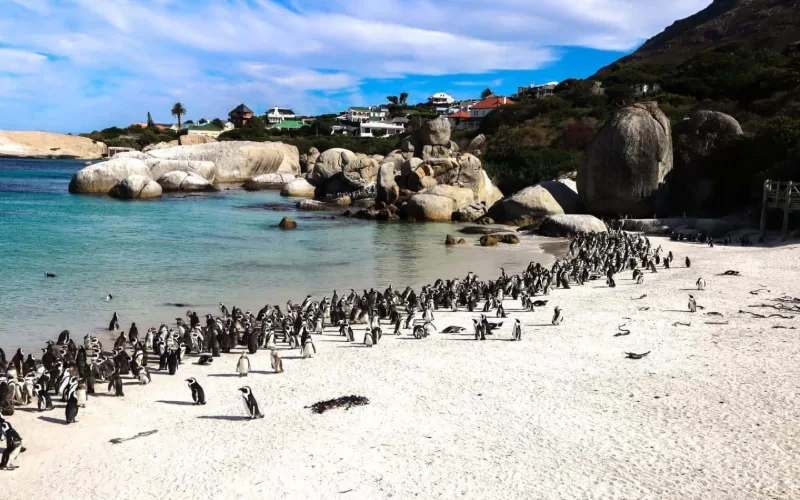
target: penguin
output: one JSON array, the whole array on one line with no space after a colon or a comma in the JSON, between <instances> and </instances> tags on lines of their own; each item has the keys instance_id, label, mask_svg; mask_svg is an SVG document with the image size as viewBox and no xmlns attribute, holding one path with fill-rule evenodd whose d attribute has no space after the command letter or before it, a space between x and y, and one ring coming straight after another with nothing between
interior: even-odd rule
<instances>
[{"instance_id":1,"label":"penguin","mask_svg":"<svg viewBox=\"0 0 800 500\"><path fill-rule=\"evenodd\" d=\"M138 374L137 374L139 381L140 385L148 385L152 381L150 372L148 368L143 366L138 369Z\"/></svg>"},{"instance_id":2,"label":"penguin","mask_svg":"<svg viewBox=\"0 0 800 500\"><path fill-rule=\"evenodd\" d=\"M705 288L706 284L705 280L701 277L697 280L696 284L697 290L703 291Z\"/></svg>"},{"instance_id":3,"label":"penguin","mask_svg":"<svg viewBox=\"0 0 800 500\"><path fill-rule=\"evenodd\" d=\"M45 272L44 275L47 278L55 278L56 276L55 274L47 272Z\"/></svg>"},{"instance_id":4,"label":"penguin","mask_svg":"<svg viewBox=\"0 0 800 500\"><path fill-rule=\"evenodd\" d=\"M363 342L366 347L373 347L374 344L372 334L369 330L367 330L364 337L364 341Z\"/></svg>"},{"instance_id":5,"label":"penguin","mask_svg":"<svg viewBox=\"0 0 800 500\"><path fill-rule=\"evenodd\" d=\"M56 346L57 345L64 345L68 343L70 336L70 332L67 330L63 330L59 335Z\"/></svg>"},{"instance_id":6,"label":"penguin","mask_svg":"<svg viewBox=\"0 0 800 500\"><path fill-rule=\"evenodd\" d=\"M49 394L47 392L46 388L39 384L35 384L35 391L37 395L37 408L41 411L47 411L55 409Z\"/></svg>"},{"instance_id":7,"label":"penguin","mask_svg":"<svg viewBox=\"0 0 800 500\"><path fill-rule=\"evenodd\" d=\"M135 322L133 322L130 327L128 333L128 339L129 341L132 345L138 342L139 332Z\"/></svg>"},{"instance_id":8,"label":"penguin","mask_svg":"<svg viewBox=\"0 0 800 500\"><path fill-rule=\"evenodd\" d=\"M236 370L239 374L240 378L241 377L247 376L250 370L250 361L245 352L242 352L240 357L237 363Z\"/></svg>"},{"instance_id":9,"label":"penguin","mask_svg":"<svg viewBox=\"0 0 800 500\"><path fill-rule=\"evenodd\" d=\"M687 256L685 259L685 264L687 268L690 268L691 266L691 261L689 257Z\"/></svg>"},{"instance_id":10,"label":"penguin","mask_svg":"<svg viewBox=\"0 0 800 500\"><path fill-rule=\"evenodd\" d=\"M521 335L522 337L520 320L518 318L514 320L516 321L512 327L513 340L517 341L521 341Z\"/></svg>"},{"instance_id":11,"label":"penguin","mask_svg":"<svg viewBox=\"0 0 800 500\"><path fill-rule=\"evenodd\" d=\"M222 302L219 302L219 308L221 312L223 318L227 318L229 315L230 317L229 312Z\"/></svg>"},{"instance_id":12,"label":"penguin","mask_svg":"<svg viewBox=\"0 0 800 500\"><path fill-rule=\"evenodd\" d=\"M118 316L116 312L114 312L111 320L110 320L108 329L109 331L113 331L119 329L119 323Z\"/></svg>"},{"instance_id":13,"label":"penguin","mask_svg":"<svg viewBox=\"0 0 800 500\"><path fill-rule=\"evenodd\" d=\"M111 302L109 301L113 300L113 296L110 294L109 293L106 297L106 302Z\"/></svg>"},{"instance_id":14,"label":"penguin","mask_svg":"<svg viewBox=\"0 0 800 500\"><path fill-rule=\"evenodd\" d=\"M283 373L283 368L282 361L278 352L277 349L272 349L270 354L271 360L271 365L273 370L277 373Z\"/></svg>"},{"instance_id":15,"label":"penguin","mask_svg":"<svg viewBox=\"0 0 800 500\"><path fill-rule=\"evenodd\" d=\"M205 355L201 355L198 360L198 364L202 366L205 366L213 363L213 357L211 356Z\"/></svg>"},{"instance_id":16,"label":"penguin","mask_svg":"<svg viewBox=\"0 0 800 500\"><path fill-rule=\"evenodd\" d=\"M115 397L124 397L123 387L123 383L118 370L116 370L111 376L109 380L108 391L110 391L113 387L115 391Z\"/></svg>"},{"instance_id":17,"label":"penguin","mask_svg":"<svg viewBox=\"0 0 800 500\"><path fill-rule=\"evenodd\" d=\"M690 293L689 298L688 307L689 311L693 313L696 312L697 308L696 301L694 297Z\"/></svg>"},{"instance_id":18,"label":"penguin","mask_svg":"<svg viewBox=\"0 0 800 500\"><path fill-rule=\"evenodd\" d=\"M78 401L74 391L70 393L70 394L65 410L66 424L70 424L76 422L76 418L78 414Z\"/></svg>"},{"instance_id":19,"label":"penguin","mask_svg":"<svg viewBox=\"0 0 800 500\"><path fill-rule=\"evenodd\" d=\"M168 371L170 375L174 375L177 371L179 362L179 350L170 350L167 359Z\"/></svg>"},{"instance_id":20,"label":"penguin","mask_svg":"<svg viewBox=\"0 0 800 500\"><path fill-rule=\"evenodd\" d=\"M557 326L562 322L564 317L562 311L560 307L556 306L554 310L554 315L552 319L552 325Z\"/></svg>"},{"instance_id":21,"label":"penguin","mask_svg":"<svg viewBox=\"0 0 800 500\"><path fill-rule=\"evenodd\" d=\"M205 405L206 403L204 390L200 385L195 378L190 378L186 380L191 390L192 399L196 405Z\"/></svg>"},{"instance_id":22,"label":"penguin","mask_svg":"<svg viewBox=\"0 0 800 500\"><path fill-rule=\"evenodd\" d=\"M75 391L75 395L77 400L78 407L85 408L88 399L87 394L87 389L85 381L81 379L78 383L77 387Z\"/></svg>"},{"instance_id":23,"label":"penguin","mask_svg":"<svg viewBox=\"0 0 800 500\"><path fill-rule=\"evenodd\" d=\"M242 393L242 395L247 413L250 419L259 419L265 417L260 411L256 400L249 385L239 389Z\"/></svg>"}]
</instances>

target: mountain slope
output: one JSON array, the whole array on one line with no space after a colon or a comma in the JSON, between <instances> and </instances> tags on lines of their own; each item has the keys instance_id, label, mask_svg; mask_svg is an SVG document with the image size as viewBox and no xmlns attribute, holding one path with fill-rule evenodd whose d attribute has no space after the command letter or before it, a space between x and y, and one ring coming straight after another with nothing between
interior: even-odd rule
<instances>
[{"instance_id":1,"label":"mountain slope","mask_svg":"<svg viewBox=\"0 0 800 500\"><path fill-rule=\"evenodd\" d=\"M645 63L657 65L672 64L679 64L704 51L722 46L728 46L753 50L766 49L781 51L791 45L800 41L800 0L715 0L707 8L685 19L677 21L660 33L647 41L634 53L621 59L615 64L626 63ZM614 64L599 71L597 77L602 77Z\"/></svg>"}]
</instances>

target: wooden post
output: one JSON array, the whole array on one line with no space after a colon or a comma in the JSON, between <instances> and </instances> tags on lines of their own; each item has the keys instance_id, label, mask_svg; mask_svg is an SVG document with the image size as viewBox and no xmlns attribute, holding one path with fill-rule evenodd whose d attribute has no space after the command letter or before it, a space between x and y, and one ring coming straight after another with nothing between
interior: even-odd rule
<instances>
[{"instance_id":1,"label":"wooden post","mask_svg":"<svg viewBox=\"0 0 800 500\"><path fill-rule=\"evenodd\" d=\"M786 197L784 207L784 214L782 230L782 241L786 241L788 237L788 229L790 209L791 205L792 191L793 181L788 181L786 189Z\"/></svg>"},{"instance_id":2,"label":"wooden post","mask_svg":"<svg viewBox=\"0 0 800 500\"><path fill-rule=\"evenodd\" d=\"M763 188L762 207L760 223L760 231L759 242L764 240L766 231L767 213L768 200L770 188L770 180L765 180Z\"/></svg>"}]
</instances>

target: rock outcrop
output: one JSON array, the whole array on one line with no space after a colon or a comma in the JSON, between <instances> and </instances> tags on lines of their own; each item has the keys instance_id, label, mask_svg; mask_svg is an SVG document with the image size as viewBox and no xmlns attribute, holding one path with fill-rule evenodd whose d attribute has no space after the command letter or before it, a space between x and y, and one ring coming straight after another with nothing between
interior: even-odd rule
<instances>
[{"instance_id":1,"label":"rock outcrop","mask_svg":"<svg viewBox=\"0 0 800 500\"><path fill-rule=\"evenodd\" d=\"M131 199L143 199L156 198L162 196L162 187L156 182L146 175L132 175L116 183L108 192L108 195L115 198L130 200Z\"/></svg>"},{"instance_id":2,"label":"rock outcrop","mask_svg":"<svg viewBox=\"0 0 800 500\"><path fill-rule=\"evenodd\" d=\"M351 151L341 148L332 148L321 153L318 158L309 174L309 180L315 183L322 183L337 174L343 171L345 167L357 161L356 155Z\"/></svg>"},{"instance_id":3,"label":"rock outcrop","mask_svg":"<svg viewBox=\"0 0 800 500\"><path fill-rule=\"evenodd\" d=\"M304 178L298 178L286 184L281 191L281 196L308 198L314 198L316 191L316 187L312 185Z\"/></svg>"},{"instance_id":4,"label":"rock outcrop","mask_svg":"<svg viewBox=\"0 0 800 500\"><path fill-rule=\"evenodd\" d=\"M586 151L579 169L577 182L580 198L586 210L593 214L614 215L625 214L633 217L651 215L665 209L664 180L673 167L673 155L670 122L654 102L641 102L620 109L601 129Z\"/></svg>"},{"instance_id":5,"label":"rock outcrop","mask_svg":"<svg viewBox=\"0 0 800 500\"><path fill-rule=\"evenodd\" d=\"M174 171L166 173L158 178L157 182L165 192L212 192L219 191L217 187L206 179L196 174L183 171Z\"/></svg>"},{"instance_id":6,"label":"rock outcrop","mask_svg":"<svg viewBox=\"0 0 800 500\"><path fill-rule=\"evenodd\" d=\"M203 135L191 135L187 134L178 137L177 144L184 146L200 144L214 143L219 142L215 138Z\"/></svg>"},{"instance_id":7,"label":"rock outcrop","mask_svg":"<svg viewBox=\"0 0 800 500\"><path fill-rule=\"evenodd\" d=\"M451 130L451 126L449 121L445 116L440 116L435 119L425 122L420 130L421 146L450 146Z\"/></svg>"},{"instance_id":8,"label":"rock outcrop","mask_svg":"<svg viewBox=\"0 0 800 500\"><path fill-rule=\"evenodd\" d=\"M0 157L39 158L56 158L90 160L100 159L106 153L106 145L84 137L36 131L0 131Z\"/></svg>"},{"instance_id":9,"label":"rock outcrop","mask_svg":"<svg viewBox=\"0 0 800 500\"><path fill-rule=\"evenodd\" d=\"M271 190L282 190L286 184L295 180L296 178L293 174L279 173L270 173L254 177L243 184L242 188L248 191Z\"/></svg>"},{"instance_id":10,"label":"rock outcrop","mask_svg":"<svg viewBox=\"0 0 800 500\"><path fill-rule=\"evenodd\" d=\"M586 233L607 232L607 227L603 221L591 215L558 215L546 216L538 230L538 234L551 237L565 237L571 234L578 233Z\"/></svg>"},{"instance_id":11,"label":"rock outcrop","mask_svg":"<svg viewBox=\"0 0 800 500\"><path fill-rule=\"evenodd\" d=\"M158 179L165 174L169 172L180 171L198 176L208 181L214 181L216 177L216 166L213 162L207 161L173 160L156 158L141 153L137 153L145 157L140 157L150 169L150 176L154 179ZM113 157L118 158L122 154Z\"/></svg>"},{"instance_id":12,"label":"rock outcrop","mask_svg":"<svg viewBox=\"0 0 800 500\"><path fill-rule=\"evenodd\" d=\"M268 173L288 173L296 175L300 173L299 160L299 155L295 147L279 143L264 143L241 141L226 141L222 142L150 150L149 154L156 158L171 160L208 161L212 162L216 167L214 180L219 183L244 182L254 177Z\"/></svg>"},{"instance_id":13,"label":"rock outcrop","mask_svg":"<svg viewBox=\"0 0 800 500\"><path fill-rule=\"evenodd\" d=\"M418 220L439 221L451 221L454 213L460 209L468 206L474 202L474 193L469 189L446 185L439 185L423 190L411 197L406 207L406 214Z\"/></svg>"},{"instance_id":14,"label":"rock outcrop","mask_svg":"<svg viewBox=\"0 0 800 500\"><path fill-rule=\"evenodd\" d=\"M283 217L280 222L278 226L282 229L294 229L298 227L297 222L292 219L288 217Z\"/></svg>"},{"instance_id":15,"label":"rock outcrop","mask_svg":"<svg viewBox=\"0 0 800 500\"><path fill-rule=\"evenodd\" d=\"M144 162L135 158L121 158L99 163L83 168L74 174L69 185L69 192L83 194L107 194L119 182L131 176L142 176L150 179L150 170Z\"/></svg>"},{"instance_id":16,"label":"rock outcrop","mask_svg":"<svg viewBox=\"0 0 800 500\"><path fill-rule=\"evenodd\" d=\"M579 200L575 182L570 180L557 180L555 181L543 181L537 185L528 187L494 204L489 211L489 216L499 223L512 223L518 225L536 224L549 215L569 214L578 212Z\"/></svg>"}]
</instances>

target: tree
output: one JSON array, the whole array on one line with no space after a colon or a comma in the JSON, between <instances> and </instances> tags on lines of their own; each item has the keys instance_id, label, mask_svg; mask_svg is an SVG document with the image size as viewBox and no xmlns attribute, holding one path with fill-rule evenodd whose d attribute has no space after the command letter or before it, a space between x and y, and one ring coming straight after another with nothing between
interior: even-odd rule
<instances>
[{"instance_id":1,"label":"tree","mask_svg":"<svg viewBox=\"0 0 800 500\"><path fill-rule=\"evenodd\" d=\"M259 117L255 116L249 119L246 124L242 128L247 130L249 135L250 134L255 137L262 137L266 135L266 126L263 119Z\"/></svg>"},{"instance_id":2,"label":"tree","mask_svg":"<svg viewBox=\"0 0 800 500\"><path fill-rule=\"evenodd\" d=\"M485 88L481 93L481 98L484 99L485 99L494 94L494 92L489 88Z\"/></svg>"},{"instance_id":3,"label":"tree","mask_svg":"<svg viewBox=\"0 0 800 500\"><path fill-rule=\"evenodd\" d=\"M215 118L210 122L214 125L220 128L224 128L224 122L218 118Z\"/></svg>"},{"instance_id":4,"label":"tree","mask_svg":"<svg viewBox=\"0 0 800 500\"><path fill-rule=\"evenodd\" d=\"M194 125L194 124L193 120L187 120L183 123L186 125Z\"/></svg>"},{"instance_id":5,"label":"tree","mask_svg":"<svg viewBox=\"0 0 800 500\"><path fill-rule=\"evenodd\" d=\"M623 105L633 102L634 98L634 91L629 85L622 84L607 87L605 95L612 104Z\"/></svg>"},{"instance_id":6,"label":"tree","mask_svg":"<svg viewBox=\"0 0 800 500\"><path fill-rule=\"evenodd\" d=\"M155 128L155 126L150 113L149 111L147 114L147 128L151 130Z\"/></svg>"},{"instance_id":7,"label":"tree","mask_svg":"<svg viewBox=\"0 0 800 500\"><path fill-rule=\"evenodd\" d=\"M181 125L181 116L186 114L186 108L180 102L176 102L173 106L171 110L172 115L177 117L178 123L178 129L182 128Z\"/></svg>"},{"instance_id":8,"label":"tree","mask_svg":"<svg viewBox=\"0 0 800 500\"><path fill-rule=\"evenodd\" d=\"M407 104L407 100L409 95L407 92L401 92L399 98L399 105L404 106Z\"/></svg>"},{"instance_id":9,"label":"tree","mask_svg":"<svg viewBox=\"0 0 800 500\"><path fill-rule=\"evenodd\" d=\"M387 96L386 99L391 103L395 105L398 105L399 103L399 98L396 96Z\"/></svg>"},{"instance_id":10,"label":"tree","mask_svg":"<svg viewBox=\"0 0 800 500\"><path fill-rule=\"evenodd\" d=\"M207 119L203 118L201 118L198 122L199 125L203 125L209 123Z\"/></svg>"}]
</instances>

